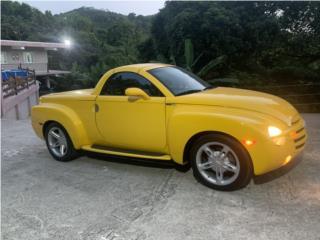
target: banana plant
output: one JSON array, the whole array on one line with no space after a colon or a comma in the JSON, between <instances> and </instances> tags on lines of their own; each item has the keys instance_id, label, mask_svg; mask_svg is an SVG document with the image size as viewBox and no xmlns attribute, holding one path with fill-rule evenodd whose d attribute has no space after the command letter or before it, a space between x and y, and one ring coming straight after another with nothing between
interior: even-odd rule
<instances>
[{"instance_id":1,"label":"banana plant","mask_svg":"<svg viewBox=\"0 0 320 240\"><path fill-rule=\"evenodd\" d=\"M198 62L204 54L204 52L198 55L196 59L194 59L194 48L191 39L185 39L185 49L184 54L185 56L186 68L190 71L194 72L194 67ZM212 71L220 65L225 63L227 59L227 55L222 55L214 59L209 62L199 70L196 74L201 77L205 76L208 72Z\"/></svg>"}]
</instances>

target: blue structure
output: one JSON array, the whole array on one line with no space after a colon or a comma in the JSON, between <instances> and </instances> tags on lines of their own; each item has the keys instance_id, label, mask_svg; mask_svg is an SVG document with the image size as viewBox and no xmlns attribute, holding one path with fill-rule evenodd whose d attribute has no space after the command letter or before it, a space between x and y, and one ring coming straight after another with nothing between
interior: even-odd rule
<instances>
[{"instance_id":1,"label":"blue structure","mask_svg":"<svg viewBox=\"0 0 320 240\"><path fill-rule=\"evenodd\" d=\"M8 81L10 77L14 78L19 77L28 77L29 75L29 74L28 70L22 69L14 69L10 70L2 70L1 73L2 77L2 81Z\"/></svg>"}]
</instances>

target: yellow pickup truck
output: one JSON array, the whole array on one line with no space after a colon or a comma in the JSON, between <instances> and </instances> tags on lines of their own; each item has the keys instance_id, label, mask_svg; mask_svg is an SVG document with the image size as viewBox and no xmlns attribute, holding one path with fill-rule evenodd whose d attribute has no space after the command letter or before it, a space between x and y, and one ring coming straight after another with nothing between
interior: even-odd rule
<instances>
[{"instance_id":1,"label":"yellow pickup truck","mask_svg":"<svg viewBox=\"0 0 320 240\"><path fill-rule=\"evenodd\" d=\"M104 74L94 89L79 90L50 94L40 98L40 104L32 108L32 125L37 135L45 140L50 153L57 161L68 161L76 158L81 150L128 157L172 161L180 165L190 164L196 179L203 184L216 190L234 190L246 186L254 175L260 175L284 166L303 150L306 140L304 121L294 107L279 97L259 92L232 88L213 87L190 72L173 65L149 63L124 66L113 69Z\"/></svg>"}]
</instances>

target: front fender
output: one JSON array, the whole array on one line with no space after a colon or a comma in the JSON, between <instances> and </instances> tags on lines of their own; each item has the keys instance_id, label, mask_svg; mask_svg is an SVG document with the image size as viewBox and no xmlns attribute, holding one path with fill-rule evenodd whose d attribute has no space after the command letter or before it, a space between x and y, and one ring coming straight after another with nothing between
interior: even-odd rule
<instances>
[{"instance_id":1,"label":"front fender","mask_svg":"<svg viewBox=\"0 0 320 240\"><path fill-rule=\"evenodd\" d=\"M73 144L76 149L80 149L81 146L89 144L89 140L83 124L78 116L75 111L68 107L64 105L52 103L42 103L42 104L32 107L31 116L32 121L32 125L36 133L40 138L44 138L43 133L43 127L47 122L52 121L58 122L60 124L65 128L69 135Z\"/></svg>"},{"instance_id":2,"label":"front fender","mask_svg":"<svg viewBox=\"0 0 320 240\"><path fill-rule=\"evenodd\" d=\"M275 119L268 119L272 117L257 112L253 112L241 109L218 107L181 105L175 107L168 121L168 140L169 150L172 157L178 164L183 164L184 151L187 144L190 139L197 134L204 132L219 132L227 134L238 140L240 143L247 139L253 140L258 143L253 146L245 146L257 170L261 164L259 166L259 162L264 160L261 154L264 145L268 140L266 128L268 122L273 121L279 121ZM283 124L280 121L279 124Z\"/></svg>"}]
</instances>

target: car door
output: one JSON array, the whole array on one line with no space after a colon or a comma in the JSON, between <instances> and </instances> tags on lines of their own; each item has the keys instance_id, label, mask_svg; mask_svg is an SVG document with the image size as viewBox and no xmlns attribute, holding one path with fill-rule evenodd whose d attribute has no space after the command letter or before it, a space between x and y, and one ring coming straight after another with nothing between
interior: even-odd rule
<instances>
[{"instance_id":1,"label":"car door","mask_svg":"<svg viewBox=\"0 0 320 240\"><path fill-rule=\"evenodd\" d=\"M165 98L161 92L148 80L137 73L129 72L119 72L110 76L103 87L100 94L96 100L96 124L106 146L115 147L127 150L136 150L159 153L163 153L166 145L165 112ZM149 99L135 98L129 97L125 95L125 90L132 87L139 88L146 92L150 97Z\"/></svg>"}]
</instances>

